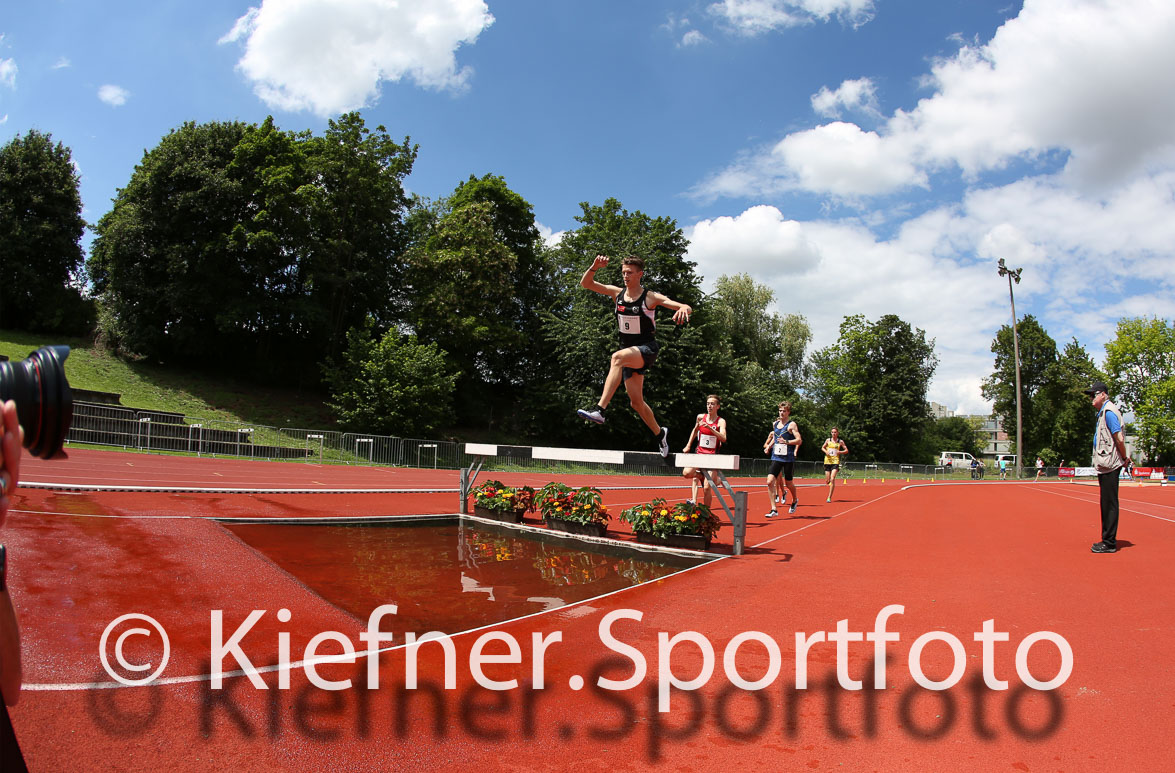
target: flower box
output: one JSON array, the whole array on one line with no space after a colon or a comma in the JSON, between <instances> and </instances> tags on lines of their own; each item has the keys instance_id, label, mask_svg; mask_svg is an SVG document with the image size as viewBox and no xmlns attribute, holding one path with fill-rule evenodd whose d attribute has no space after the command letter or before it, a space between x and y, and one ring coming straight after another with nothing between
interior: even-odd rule
<instances>
[{"instance_id":1,"label":"flower box","mask_svg":"<svg viewBox=\"0 0 1175 773\"><path fill-rule=\"evenodd\" d=\"M474 514L480 517L510 523L518 523L522 521L524 512L523 510L499 510L491 509L475 504L474 509Z\"/></svg>"},{"instance_id":2,"label":"flower box","mask_svg":"<svg viewBox=\"0 0 1175 773\"><path fill-rule=\"evenodd\" d=\"M635 531L637 542L645 544L656 545L702 551L709 550L711 543L711 538L703 535L673 534L659 536L647 531Z\"/></svg>"},{"instance_id":3,"label":"flower box","mask_svg":"<svg viewBox=\"0 0 1175 773\"><path fill-rule=\"evenodd\" d=\"M607 524L598 522L584 522L549 516L545 520L548 528L573 534L600 537L604 536L607 530Z\"/></svg>"}]
</instances>

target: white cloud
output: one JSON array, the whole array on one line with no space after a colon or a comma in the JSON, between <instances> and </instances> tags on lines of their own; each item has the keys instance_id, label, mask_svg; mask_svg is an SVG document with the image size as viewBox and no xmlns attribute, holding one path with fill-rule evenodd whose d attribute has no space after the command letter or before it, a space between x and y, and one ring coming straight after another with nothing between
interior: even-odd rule
<instances>
[{"instance_id":1,"label":"white cloud","mask_svg":"<svg viewBox=\"0 0 1175 773\"><path fill-rule=\"evenodd\" d=\"M377 99L381 82L408 79L422 87L459 89L465 85L472 71L458 66L455 54L460 45L473 42L494 20L483 0L399 0L264 0L260 8L251 8L219 42L245 41L245 52L237 67L253 85L255 92L267 105L284 110L309 110L324 117L371 104Z\"/></svg>"},{"instance_id":2,"label":"white cloud","mask_svg":"<svg viewBox=\"0 0 1175 773\"><path fill-rule=\"evenodd\" d=\"M16 77L18 70L15 60L11 59L0 59L0 84L9 88L15 88Z\"/></svg>"},{"instance_id":3,"label":"white cloud","mask_svg":"<svg viewBox=\"0 0 1175 773\"><path fill-rule=\"evenodd\" d=\"M990 410L979 392L979 382L992 371L990 344L999 326L1010 323L1008 287L995 268L999 257L1024 270L1022 282L1015 286L1017 315L1034 314L1061 348L1074 336L1097 362L1105 355L1103 347L1121 317L1149 314L1175 319L1175 262L1170 257L1175 238L1175 170L1142 176L1106 197L1089 196L1066 185L1066 174L1022 180L1004 186L970 191L958 204L944 206L907 221L892 238L881 239L859 221L792 221L772 206L756 205L735 216L703 220L688 230L689 254L710 287L719 275L746 272L775 291L778 311L804 313L813 329L815 349L835 342L844 313L861 313L871 320L892 312L935 339L940 362L929 397L962 413L981 414Z\"/></svg>"},{"instance_id":4,"label":"white cloud","mask_svg":"<svg viewBox=\"0 0 1175 773\"><path fill-rule=\"evenodd\" d=\"M1067 171L1076 183L1090 188L1123 182L1133 173L1167 160L1175 146L1175 35L1175 4L1141 0L1026 0L1020 15L1004 24L986 45L964 46L955 56L935 62L926 80L934 92L909 111L897 110L875 134L835 123L788 135L771 150L748 153L698 188L703 195L754 195L766 190L802 189L840 196L885 194L921 183L927 172L955 167L968 179L1018 159L1033 159L1054 151L1067 155ZM823 90L813 98L813 110L826 115L856 99L867 99L864 89L844 83L835 91ZM891 162L881 175L861 163L826 163L847 149L859 162L869 157ZM802 154L779 154L790 145L804 148Z\"/></svg>"},{"instance_id":5,"label":"white cloud","mask_svg":"<svg viewBox=\"0 0 1175 773\"><path fill-rule=\"evenodd\" d=\"M131 93L122 87L111 84L105 84L100 87L98 91L98 98L103 102L111 106L117 107L125 104Z\"/></svg>"},{"instance_id":6,"label":"white cloud","mask_svg":"<svg viewBox=\"0 0 1175 773\"><path fill-rule=\"evenodd\" d=\"M805 236L802 224L785 219L779 210L771 206L756 206L748 209L736 217L722 217L699 222L688 231L690 259L697 261L704 276L711 281L723 273L748 273L763 278L774 279L789 274L801 274L814 270L821 262L820 250ZM724 268L737 265L738 270Z\"/></svg>"},{"instance_id":7,"label":"white cloud","mask_svg":"<svg viewBox=\"0 0 1175 773\"><path fill-rule=\"evenodd\" d=\"M50 68L55 70L60 69L69 68L71 64L70 60L66 57L62 55Z\"/></svg>"},{"instance_id":8,"label":"white cloud","mask_svg":"<svg viewBox=\"0 0 1175 773\"><path fill-rule=\"evenodd\" d=\"M844 81L834 92L823 86L820 91L811 97L811 103L814 111L820 115L833 118L839 117L842 110L864 112L873 115L880 115L875 86L868 77Z\"/></svg>"},{"instance_id":9,"label":"white cloud","mask_svg":"<svg viewBox=\"0 0 1175 773\"><path fill-rule=\"evenodd\" d=\"M790 135L779 142L772 152L789 172L794 184L789 186L815 192L825 192L840 196L880 194L904 187L926 185L926 175L913 164L907 151L900 146L887 142L875 132L865 132L852 123L836 122Z\"/></svg>"},{"instance_id":10,"label":"white cloud","mask_svg":"<svg viewBox=\"0 0 1175 773\"><path fill-rule=\"evenodd\" d=\"M877 133L864 131L853 123L835 122L789 135L767 150L747 155L727 168L691 189L690 195L703 200L712 200L721 196L771 196L787 190L800 190L849 198L865 195L882 194L909 187L926 187L927 174L915 164L908 149L889 142Z\"/></svg>"},{"instance_id":11,"label":"white cloud","mask_svg":"<svg viewBox=\"0 0 1175 773\"><path fill-rule=\"evenodd\" d=\"M684 34L679 42L679 47L688 47L702 44L708 41L705 35L697 30L691 29Z\"/></svg>"},{"instance_id":12,"label":"white cloud","mask_svg":"<svg viewBox=\"0 0 1175 773\"><path fill-rule=\"evenodd\" d=\"M545 245L552 248L558 245L566 233L566 231L562 231L554 232L551 228L546 226L541 223L536 222L536 226Z\"/></svg>"},{"instance_id":13,"label":"white cloud","mask_svg":"<svg viewBox=\"0 0 1175 773\"><path fill-rule=\"evenodd\" d=\"M818 20L825 21L836 15L849 24L859 25L868 21L873 13L874 0L723 0L709 6L708 11L739 33L746 35L758 35L780 28L796 26Z\"/></svg>"},{"instance_id":14,"label":"white cloud","mask_svg":"<svg viewBox=\"0 0 1175 773\"><path fill-rule=\"evenodd\" d=\"M0 125L7 123L9 116L8 114L4 114L0 119Z\"/></svg>"}]
</instances>

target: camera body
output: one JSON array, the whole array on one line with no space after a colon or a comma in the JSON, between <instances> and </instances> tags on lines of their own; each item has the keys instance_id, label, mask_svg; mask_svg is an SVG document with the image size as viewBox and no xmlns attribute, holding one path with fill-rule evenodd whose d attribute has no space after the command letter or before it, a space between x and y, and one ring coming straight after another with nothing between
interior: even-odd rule
<instances>
[{"instance_id":1,"label":"camera body","mask_svg":"<svg viewBox=\"0 0 1175 773\"><path fill-rule=\"evenodd\" d=\"M0 361L0 402L12 399L16 404L19 421L24 430L24 446L35 456L45 459L52 458L60 453L73 418L73 396L64 369L64 363L70 351L69 346L45 346L33 352L24 360L16 362Z\"/></svg>"}]
</instances>

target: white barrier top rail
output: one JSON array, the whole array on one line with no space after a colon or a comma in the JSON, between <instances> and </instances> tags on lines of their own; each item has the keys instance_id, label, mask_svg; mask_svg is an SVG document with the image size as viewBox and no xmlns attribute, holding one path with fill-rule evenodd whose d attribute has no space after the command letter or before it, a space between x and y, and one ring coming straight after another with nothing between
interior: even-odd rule
<instances>
[{"instance_id":1,"label":"white barrier top rail","mask_svg":"<svg viewBox=\"0 0 1175 773\"><path fill-rule=\"evenodd\" d=\"M509 458L577 462L588 462L623 465L664 463L660 453L606 450L499 445L478 443L465 443L465 454L473 456L492 456ZM739 469L739 457L735 455L676 453L673 464L677 467L694 467L714 470L735 471Z\"/></svg>"}]
</instances>

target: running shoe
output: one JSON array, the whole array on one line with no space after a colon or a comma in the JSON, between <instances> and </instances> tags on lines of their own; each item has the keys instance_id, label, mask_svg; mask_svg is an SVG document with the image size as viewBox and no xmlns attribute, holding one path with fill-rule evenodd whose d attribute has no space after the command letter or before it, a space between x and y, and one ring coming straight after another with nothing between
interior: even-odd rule
<instances>
[{"instance_id":1,"label":"running shoe","mask_svg":"<svg viewBox=\"0 0 1175 773\"><path fill-rule=\"evenodd\" d=\"M666 427L661 427L658 443L659 454L664 458L668 458L669 454L669 447L667 439L668 431Z\"/></svg>"},{"instance_id":2,"label":"running shoe","mask_svg":"<svg viewBox=\"0 0 1175 773\"><path fill-rule=\"evenodd\" d=\"M579 409L576 414L581 418L582 418L597 424L604 424L605 422L603 411L598 405L590 409Z\"/></svg>"},{"instance_id":3,"label":"running shoe","mask_svg":"<svg viewBox=\"0 0 1175 773\"><path fill-rule=\"evenodd\" d=\"M832 500L831 497L828 497L826 500L827 503L831 503Z\"/></svg>"},{"instance_id":4,"label":"running shoe","mask_svg":"<svg viewBox=\"0 0 1175 773\"><path fill-rule=\"evenodd\" d=\"M793 501L789 508L789 514L794 514L796 511L797 506L797 502L793 500Z\"/></svg>"},{"instance_id":5,"label":"running shoe","mask_svg":"<svg viewBox=\"0 0 1175 773\"><path fill-rule=\"evenodd\" d=\"M769 519L774 517L778 514L776 510L772 508L764 517Z\"/></svg>"}]
</instances>

